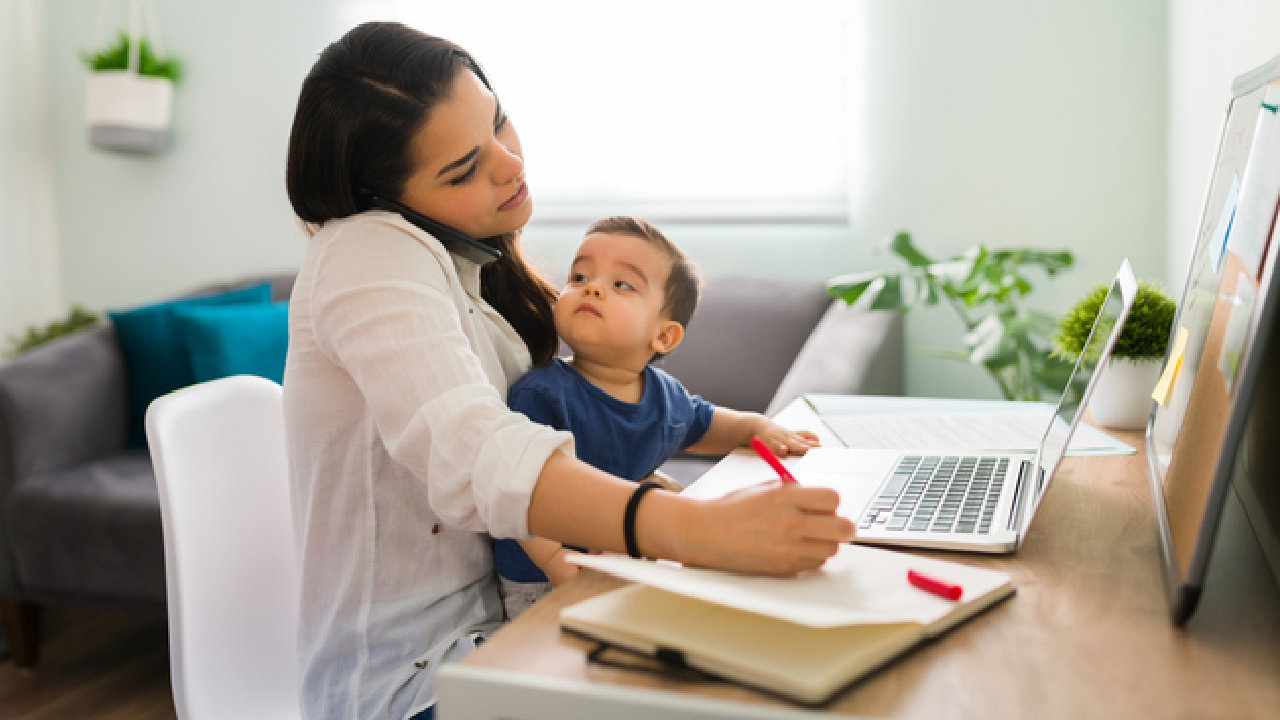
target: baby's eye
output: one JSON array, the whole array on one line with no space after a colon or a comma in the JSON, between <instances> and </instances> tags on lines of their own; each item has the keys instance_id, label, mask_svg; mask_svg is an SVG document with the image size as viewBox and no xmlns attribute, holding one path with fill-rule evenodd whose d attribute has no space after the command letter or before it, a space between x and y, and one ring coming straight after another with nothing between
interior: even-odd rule
<instances>
[{"instance_id":1,"label":"baby's eye","mask_svg":"<svg viewBox=\"0 0 1280 720\"><path fill-rule=\"evenodd\" d=\"M635 289L631 284L623 280L619 280L614 283L614 285L617 289L627 291L631 291Z\"/></svg>"},{"instance_id":2,"label":"baby's eye","mask_svg":"<svg viewBox=\"0 0 1280 720\"><path fill-rule=\"evenodd\" d=\"M580 273L572 273L569 275L568 282L571 284L575 284L583 282L585 280L585 276Z\"/></svg>"}]
</instances>

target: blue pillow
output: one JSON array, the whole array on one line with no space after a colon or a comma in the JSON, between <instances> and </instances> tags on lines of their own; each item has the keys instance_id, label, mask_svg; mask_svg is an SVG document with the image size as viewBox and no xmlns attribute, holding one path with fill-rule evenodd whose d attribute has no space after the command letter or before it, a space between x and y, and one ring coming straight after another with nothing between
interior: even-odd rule
<instances>
[{"instance_id":1,"label":"blue pillow","mask_svg":"<svg viewBox=\"0 0 1280 720\"><path fill-rule=\"evenodd\" d=\"M128 415L126 447L135 448L146 447L144 420L147 407L155 398L195 382L186 348L178 334L173 310L178 307L255 303L268 304L271 299L271 283L266 283L219 294L159 303L124 311L108 311L125 363Z\"/></svg>"},{"instance_id":2,"label":"blue pillow","mask_svg":"<svg viewBox=\"0 0 1280 720\"><path fill-rule=\"evenodd\" d=\"M221 305L195 305L173 309L180 335L186 347L195 383L203 382L232 375L257 375L282 384L288 344L288 301L265 304Z\"/></svg>"}]
</instances>

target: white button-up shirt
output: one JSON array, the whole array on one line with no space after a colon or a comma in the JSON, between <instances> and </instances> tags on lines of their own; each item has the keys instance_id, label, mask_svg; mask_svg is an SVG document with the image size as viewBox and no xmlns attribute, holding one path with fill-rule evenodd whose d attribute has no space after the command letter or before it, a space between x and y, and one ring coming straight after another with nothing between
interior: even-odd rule
<instances>
[{"instance_id":1,"label":"white button-up shirt","mask_svg":"<svg viewBox=\"0 0 1280 720\"><path fill-rule=\"evenodd\" d=\"M513 328L480 297L479 265L451 255L432 237L393 214L375 211L326 223L312 239L293 291L289 319L290 342L284 381L284 405L301 576L299 650L304 716L311 719L405 718L435 703L434 670L474 647L474 635L493 629L503 618L493 568L490 537L527 538L527 510L533 486L548 456L558 448L573 453L572 436L533 423L505 406L507 388L531 366L528 350Z\"/></svg>"}]
</instances>

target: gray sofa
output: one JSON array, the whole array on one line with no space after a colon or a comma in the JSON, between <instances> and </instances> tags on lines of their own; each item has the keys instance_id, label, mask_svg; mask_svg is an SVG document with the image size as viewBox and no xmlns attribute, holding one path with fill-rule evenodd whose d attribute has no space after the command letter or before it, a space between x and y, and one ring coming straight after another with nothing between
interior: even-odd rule
<instances>
[{"instance_id":1,"label":"gray sofa","mask_svg":"<svg viewBox=\"0 0 1280 720\"><path fill-rule=\"evenodd\" d=\"M16 663L33 666L38 658L40 605L55 604L162 612L166 597L159 508L153 472L146 450L124 450L126 419L124 362L110 322L104 322L33 350L0 366L0 616ZM902 321L897 313L858 313L830 300L819 283L720 279L709 282L683 345L661 361L664 368L711 402L737 409L773 412L795 396L807 392L902 394ZM663 468L687 486L715 460L678 456ZM293 276L272 277L274 298L288 298ZM259 278L200 291L209 292L260 282Z\"/></svg>"}]
</instances>

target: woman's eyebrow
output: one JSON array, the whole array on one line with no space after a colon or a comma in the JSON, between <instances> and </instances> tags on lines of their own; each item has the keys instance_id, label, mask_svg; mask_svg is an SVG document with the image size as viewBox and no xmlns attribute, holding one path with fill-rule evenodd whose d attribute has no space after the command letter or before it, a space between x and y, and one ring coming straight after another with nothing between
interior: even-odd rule
<instances>
[{"instance_id":1,"label":"woman's eyebrow","mask_svg":"<svg viewBox=\"0 0 1280 720\"><path fill-rule=\"evenodd\" d=\"M480 146L475 146L464 156L450 163L440 170L437 176L438 178L449 172L469 162L476 157L480 149Z\"/></svg>"}]
</instances>

